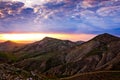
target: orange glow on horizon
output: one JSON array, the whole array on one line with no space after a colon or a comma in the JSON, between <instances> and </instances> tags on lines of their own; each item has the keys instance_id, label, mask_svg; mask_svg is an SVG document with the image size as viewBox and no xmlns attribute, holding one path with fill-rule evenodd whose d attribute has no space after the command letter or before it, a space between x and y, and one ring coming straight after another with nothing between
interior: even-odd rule
<instances>
[{"instance_id":1,"label":"orange glow on horizon","mask_svg":"<svg viewBox=\"0 0 120 80\"><path fill-rule=\"evenodd\" d=\"M49 34L45 33L47 34L41 33L8 33L6 34L0 34L0 41L7 41L8 40L20 43L21 42L29 43L41 40L42 39L45 37L49 37L56 38L64 40L79 41L79 40L86 41L94 37L96 35L88 34L56 34L58 33L54 34L51 34L47 33Z\"/></svg>"}]
</instances>

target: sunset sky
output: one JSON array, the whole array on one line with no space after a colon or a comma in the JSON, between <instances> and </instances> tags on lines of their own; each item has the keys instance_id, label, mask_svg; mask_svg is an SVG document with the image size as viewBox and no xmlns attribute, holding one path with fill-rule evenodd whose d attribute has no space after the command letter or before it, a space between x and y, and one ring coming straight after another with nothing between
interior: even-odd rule
<instances>
[{"instance_id":1,"label":"sunset sky","mask_svg":"<svg viewBox=\"0 0 120 80\"><path fill-rule=\"evenodd\" d=\"M85 41L90 39L99 34L104 33L108 33L120 36L120 0L0 0L0 41L4 41L9 40L21 42L31 42L40 40L46 36L51 37L62 39L68 39L74 41L80 40L84 40Z\"/></svg>"}]
</instances>

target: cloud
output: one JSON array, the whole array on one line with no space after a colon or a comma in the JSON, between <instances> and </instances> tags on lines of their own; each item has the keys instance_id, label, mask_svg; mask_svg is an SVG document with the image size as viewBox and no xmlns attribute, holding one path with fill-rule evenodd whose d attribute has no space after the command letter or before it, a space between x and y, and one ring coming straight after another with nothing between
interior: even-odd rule
<instances>
[{"instance_id":1,"label":"cloud","mask_svg":"<svg viewBox=\"0 0 120 80\"><path fill-rule=\"evenodd\" d=\"M20 32L21 31L22 32L26 31L27 27L25 29L25 26L30 26L29 23L32 22L33 18L34 20L35 15L34 10L31 8L26 8L24 7L24 3L20 2L12 2L6 1L8 2L0 2L0 32L9 32L16 31L16 30Z\"/></svg>"},{"instance_id":2,"label":"cloud","mask_svg":"<svg viewBox=\"0 0 120 80\"><path fill-rule=\"evenodd\" d=\"M120 15L120 6L111 6L109 7L103 7L98 10L97 11L98 15L103 16L115 16Z\"/></svg>"},{"instance_id":3,"label":"cloud","mask_svg":"<svg viewBox=\"0 0 120 80\"><path fill-rule=\"evenodd\" d=\"M47 33L51 32L60 33L85 33L90 34L88 33L96 34L104 32L119 34L118 32L120 29L119 27L120 23L120 16L119 18L120 10L120 0L33 0L15 0L11 2L10 0L8 1L0 2L0 26L1 32L40 32Z\"/></svg>"},{"instance_id":4,"label":"cloud","mask_svg":"<svg viewBox=\"0 0 120 80\"><path fill-rule=\"evenodd\" d=\"M9 2L0 2L0 12L2 15L0 17L2 18L9 17L13 17L20 14L21 11L23 6L24 6L24 3L19 2L15 3Z\"/></svg>"}]
</instances>

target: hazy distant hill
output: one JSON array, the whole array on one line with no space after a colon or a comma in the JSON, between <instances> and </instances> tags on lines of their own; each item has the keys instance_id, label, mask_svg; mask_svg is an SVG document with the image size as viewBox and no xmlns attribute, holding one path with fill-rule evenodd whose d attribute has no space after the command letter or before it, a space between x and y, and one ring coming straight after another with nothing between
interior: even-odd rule
<instances>
[{"instance_id":1,"label":"hazy distant hill","mask_svg":"<svg viewBox=\"0 0 120 80\"><path fill-rule=\"evenodd\" d=\"M25 44L21 44L10 41L8 41L0 43L0 51L6 51L4 52L12 51L21 46Z\"/></svg>"},{"instance_id":2,"label":"hazy distant hill","mask_svg":"<svg viewBox=\"0 0 120 80\"><path fill-rule=\"evenodd\" d=\"M24 70L28 72L32 72L31 71L37 74L41 74L46 76L50 78L62 78L67 77L71 80L77 80L77 78L83 80L90 80L89 78L93 78L92 80L96 80L96 77L101 77L99 76L105 77L103 80L108 79L106 78L113 74L114 76L114 73L107 73L107 71L111 71L112 72L116 71L120 71L120 38L106 33L105 34L101 34L90 40L86 42L80 42L82 41L76 42L72 42L68 40L61 40L47 37L40 41L23 46L11 51L15 56L17 59L16 61L12 62L12 65L17 68ZM84 75L83 78L76 77L71 78L68 76L78 75L82 73L94 72L95 71L100 72L98 71L103 71L103 73L96 73L94 77L91 73L91 75ZM120 77L120 72L117 72L117 76L115 76L115 79L118 80ZM103 76L104 73L107 77ZM87 78L84 78L84 76L87 76ZM101 80L103 78L99 79Z\"/></svg>"}]
</instances>

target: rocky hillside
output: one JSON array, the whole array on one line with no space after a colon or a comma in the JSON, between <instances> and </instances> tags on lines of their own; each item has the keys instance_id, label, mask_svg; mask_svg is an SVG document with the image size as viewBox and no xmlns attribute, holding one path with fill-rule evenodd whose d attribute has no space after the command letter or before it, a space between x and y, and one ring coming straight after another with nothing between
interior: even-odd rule
<instances>
[{"instance_id":1,"label":"rocky hillside","mask_svg":"<svg viewBox=\"0 0 120 80\"><path fill-rule=\"evenodd\" d=\"M0 64L0 80L43 80L47 79L45 76L41 75L39 75L31 71L32 72L28 72L19 68L14 67L13 65L5 64Z\"/></svg>"},{"instance_id":2,"label":"rocky hillside","mask_svg":"<svg viewBox=\"0 0 120 80\"><path fill-rule=\"evenodd\" d=\"M120 55L120 38L113 36L109 34L102 34L85 43L77 47L76 47L73 49L66 55L65 60L66 63L65 63L62 65L57 66L54 68L48 70L47 73L51 74L51 73L55 75L56 74L61 75L61 74L70 76L71 75L78 74L84 72L96 71L101 70L120 70L120 59L119 61Z\"/></svg>"},{"instance_id":3,"label":"rocky hillside","mask_svg":"<svg viewBox=\"0 0 120 80\"><path fill-rule=\"evenodd\" d=\"M87 73L79 74L69 77L60 79L61 80L119 80L120 78L120 71L100 71L96 72L91 72Z\"/></svg>"},{"instance_id":4,"label":"rocky hillside","mask_svg":"<svg viewBox=\"0 0 120 80\"><path fill-rule=\"evenodd\" d=\"M27 46L20 50L23 52L25 51L25 55L22 56L25 56L23 60L21 60L15 64L16 66L24 69L30 71L38 70L39 71L43 74L47 75L60 77L65 76L69 76L80 73L93 71L100 70L120 70L120 65L119 67L120 62L119 57L120 59L120 38L106 33L97 36L89 41L76 46L76 44L72 42L68 41L64 41L56 39L50 38L46 38L39 42L34 43ZM26 53L28 54L26 57ZM19 51L18 53L20 54ZM30 53L29 51L30 49ZM26 52L27 51L29 52Z\"/></svg>"},{"instance_id":5,"label":"rocky hillside","mask_svg":"<svg viewBox=\"0 0 120 80\"><path fill-rule=\"evenodd\" d=\"M23 47L16 50L15 53L16 54L25 54L23 53L30 55L28 56L32 55L33 56L47 53L52 52L57 52L55 51L59 52L67 50L69 48L74 48L72 47L77 46L75 45L79 43L75 43L68 40L61 40L53 38L47 37L46 36L43 40L35 42L36 43L29 44L25 46L23 46Z\"/></svg>"},{"instance_id":6,"label":"rocky hillside","mask_svg":"<svg viewBox=\"0 0 120 80\"><path fill-rule=\"evenodd\" d=\"M73 42L66 40L61 40L47 37L40 41L23 46L16 49L10 52L15 55L15 59L18 59L10 63L10 65L15 66L13 67L18 68L24 70L28 72L32 72L37 74L37 75L41 74L45 76L47 76L47 78L53 78L55 79L67 77L75 75L78 75L82 73L86 73L91 72L98 71L120 71L120 38L112 35L110 34L104 33L106 34L101 34L90 40L86 42ZM100 75L98 72L93 80L100 76L104 77L104 75L100 73ZM111 76L111 74L105 73L106 76ZM119 75L114 77L116 78L116 80L120 77ZM88 79L83 77L81 80L83 79L87 80ZM104 79L102 80L105 80L107 77ZM9 62L6 63L9 64ZM120 74L120 72L117 73ZM89 79L89 74L88 77ZM74 78L70 79L71 80ZM91 78L91 75L90 76Z\"/></svg>"}]
</instances>

